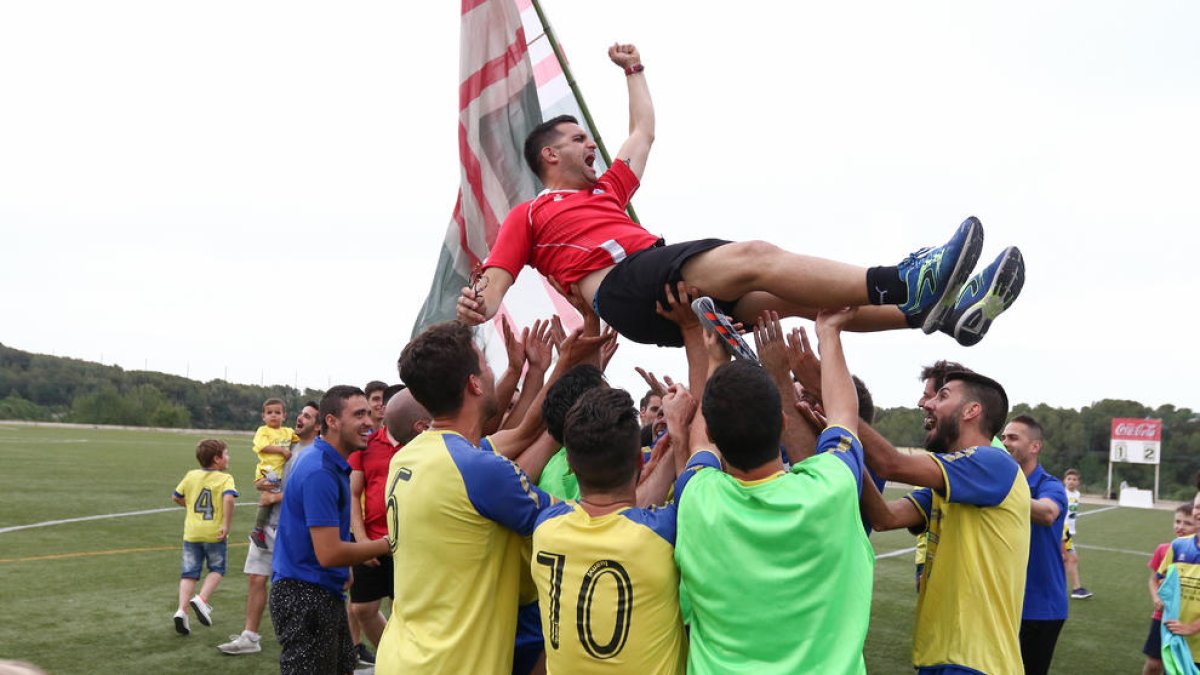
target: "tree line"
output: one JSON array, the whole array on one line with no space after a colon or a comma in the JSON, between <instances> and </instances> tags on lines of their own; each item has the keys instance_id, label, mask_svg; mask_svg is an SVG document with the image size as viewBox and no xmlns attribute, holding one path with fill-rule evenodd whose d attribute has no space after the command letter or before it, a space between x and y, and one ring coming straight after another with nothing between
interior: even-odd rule
<instances>
[{"instance_id":1,"label":"tree line","mask_svg":"<svg viewBox=\"0 0 1200 675\"><path fill-rule=\"evenodd\" d=\"M190 428L253 429L261 424L261 403L271 396L284 400L290 415L307 400L318 400L323 392L309 388L303 391L284 385L265 386L237 384L218 379L203 382L157 372L135 371L75 359L30 353L0 345L0 419ZM1079 410L1017 403L1011 414L1031 413L1044 427L1045 435L1042 463L1050 473L1060 476L1068 468L1080 469L1086 492L1102 492L1106 483L1112 417L1155 418L1163 420L1163 443L1160 496L1169 499L1191 499L1197 490L1196 474L1200 467L1200 416L1191 410L1164 404L1155 409L1135 401L1105 399ZM913 406L878 409L875 427L898 447L921 447L924 441L923 412ZM1143 488L1153 487L1153 466L1119 464L1114 467L1114 485L1124 480Z\"/></svg>"},{"instance_id":2,"label":"tree line","mask_svg":"<svg viewBox=\"0 0 1200 675\"><path fill-rule=\"evenodd\" d=\"M152 371L128 371L118 367L69 358L30 353L0 345L0 419L205 429L254 429L261 425L261 405L267 398L281 398L292 415L306 400L318 400L323 392L310 389L302 391L286 385L265 386L237 384L218 379L205 382Z\"/></svg>"}]
</instances>

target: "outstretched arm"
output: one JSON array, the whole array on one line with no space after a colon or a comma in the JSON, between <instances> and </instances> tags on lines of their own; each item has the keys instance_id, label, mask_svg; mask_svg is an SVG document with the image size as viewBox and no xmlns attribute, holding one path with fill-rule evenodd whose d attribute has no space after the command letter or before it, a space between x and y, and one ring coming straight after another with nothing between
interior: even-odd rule
<instances>
[{"instance_id":1,"label":"outstretched arm","mask_svg":"<svg viewBox=\"0 0 1200 675\"><path fill-rule=\"evenodd\" d=\"M795 406L798 401L789 368L784 334L776 312L764 310L754 329L755 344L760 361L772 380L779 394L786 422L782 433L781 440L790 461L795 464L813 455L816 447L817 436Z\"/></svg>"},{"instance_id":2,"label":"outstretched arm","mask_svg":"<svg viewBox=\"0 0 1200 675\"><path fill-rule=\"evenodd\" d=\"M821 359L821 385L823 404L828 425L842 426L857 435L859 418L857 394L845 360L841 339L841 330L854 316L857 308L843 308L836 310L821 310L817 318L816 331L818 336Z\"/></svg>"},{"instance_id":3,"label":"outstretched arm","mask_svg":"<svg viewBox=\"0 0 1200 675\"><path fill-rule=\"evenodd\" d=\"M640 54L635 46L630 44L613 44L608 51L609 58L626 72L629 100L629 135L618 151L616 159L625 160L633 172L640 180L644 172L649 151L654 139L655 129L655 119L653 106L641 60Z\"/></svg>"}]
</instances>

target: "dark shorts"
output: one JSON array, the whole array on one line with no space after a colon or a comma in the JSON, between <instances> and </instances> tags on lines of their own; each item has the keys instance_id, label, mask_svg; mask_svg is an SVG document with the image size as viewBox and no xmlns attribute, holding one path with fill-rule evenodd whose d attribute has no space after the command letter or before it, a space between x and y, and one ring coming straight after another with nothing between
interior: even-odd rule
<instances>
[{"instance_id":1,"label":"dark shorts","mask_svg":"<svg viewBox=\"0 0 1200 675\"><path fill-rule=\"evenodd\" d=\"M1143 648L1143 654L1149 658L1162 661L1161 625L1161 620L1157 619L1152 619L1150 630Z\"/></svg>"},{"instance_id":2,"label":"dark shorts","mask_svg":"<svg viewBox=\"0 0 1200 675\"><path fill-rule=\"evenodd\" d=\"M1020 624L1020 632L1019 636L1022 658L1026 675L1046 675L1049 671L1057 640L1065 620L1023 620Z\"/></svg>"},{"instance_id":3,"label":"dark shorts","mask_svg":"<svg viewBox=\"0 0 1200 675\"><path fill-rule=\"evenodd\" d=\"M595 308L599 316L623 336L639 343L674 347L683 346L682 336L676 324L656 314L655 302L667 303L663 286L673 286L682 279L682 267L691 257L729 243L720 239L704 239L669 245L656 246L633 253L616 265L607 275L596 292ZM726 314L732 314L736 300L726 301L713 298L716 307Z\"/></svg>"},{"instance_id":4,"label":"dark shorts","mask_svg":"<svg viewBox=\"0 0 1200 675\"><path fill-rule=\"evenodd\" d=\"M538 603L535 602L519 607L512 675L529 675L538 661L544 649L544 643L541 629L540 612Z\"/></svg>"},{"instance_id":5,"label":"dark shorts","mask_svg":"<svg viewBox=\"0 0 1200 675\"><path fill-rule=\"evenodd\" d=\"M350 635L345 602L342 596L318 585L293 579L279 579L270 586L270 612L277 638L281 645L280 664L280 675L303 674L322 675L330 673L352 673L357 663L357 656Z\"/></svg>"},{"instance_id":6,"label":"dark shorts","mask_svg":"<svg viewBox=\"0 0 1200 675\"><path fill-rule=\"evenodd\" d=\"M376 601L385 597L394 598L394 569L392 556L388 555L379 558L380 564L376 566L354 565L353 570L353 582L350 589L350 601L356 603L363 603Z\"/></svg>"}]
</instances>

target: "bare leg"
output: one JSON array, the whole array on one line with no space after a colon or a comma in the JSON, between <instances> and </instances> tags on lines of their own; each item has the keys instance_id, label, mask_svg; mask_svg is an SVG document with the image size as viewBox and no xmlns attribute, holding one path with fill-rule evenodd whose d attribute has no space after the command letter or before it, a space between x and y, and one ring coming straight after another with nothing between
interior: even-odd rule
<instances>
[{"instance_id":1,"label":"bare leg","mask_svg":"<svg viewBox=\"0 0 1200 675\"><path fill-rule=\"evenodd\" d=\"M1144 664L1142 672L1143 675L1164 675L1164 665L1162 661L1147 657Z\"/></svg>"},{"instance_id":2,"label":"bare leg","mask_svg":"<svg viewBox=\"0 0 1200 675\"><path fill-rule=\"evenodd\" d=\"M356 618L366 638L377 648L383 632L386 627L386 620L380 611L381 599L368 602L358 603L350 603L351 612Z\"/></svg>"},{"instance_id":3,"label":"bare leg","mask_svg":"<svg viewBox=\"0 0 1200 675\"><path fill-rule=\"evenodd\" d=\"M267 591L267 576L251 574L247 575L248 583L248 588L246 604L246 613L245 630L258 634L264 610L266 605Z\"/></svg>"},{"instance_id":4,"label":"bare leg","mask_svg":"<svg viewBox=\"0 0 1200 675\"><path fill-rule=\"evenodd\" d=\"M222 574L214 572L210 572L206 577L203 584L199 595L207 602L222 580Z\"/></svg>"},{"instance_id":5,"label":"bare leg","mask_svg":"<svg viewBox=\"0 0 1200 675\"><path fill-rule=\"evenodd\" d=\"M818 310L817 308L792 304L772 294L761 291L755 291L742 296L735 306L735 319L748 327L758 321L763 310L774 310L782 316L791 316L815 320ZM909 328L904 315L895 305L868 305L860 308L852 321L847 324L846 330L857 332L869 332Z\"/></svg>"},{"instance_id":6,"label":"bare leg","mask_svg":"<svg viewBox=\"0 0 1200 675\"><path fill-rule=\"evenodd\" d=\"M1073 551L1066 553L1064 560L1066 570L1068 574L1072 589L1076 589L1082 586L1079 575L1078 568L1078 558Z\"/></svg>"},{"instance_id":7,"label":"bare leg","mask_svg":"<svg viewBox=\"0 0 1200 675\"><path fill-rule=\"evenodd\" d=\"M346 609L351 638L353 643L356 647L361 644L362 638L362 627L359 622L357 617L351 608L351 603L346 603Z\"/></svg>"},{"instance_id":8,"label":"bare leg","mask_svg":"<svg viewBox=\"0 0 1200 675\"><path fill-rule=\"evenodd\" d=\"M188 578L181 578L179 589L179 605L178 609L186 612L189 606L190 600L194 592L197 580Z\"/></svg>"},{"instance_id":9,"label":"bare leg","mask_svg":"<svg viewBox=\"0 0 1200 675\"><path fill-rule=\"evenodd\" d=\"M765 291L796 307L825 308L869 305L865 268L815 257L794 254L763 241L746 241L723 245L692 257L682 267L682 276L686 283L715 298L740 298L755 291Z\"/></svg>"}]
</instances>

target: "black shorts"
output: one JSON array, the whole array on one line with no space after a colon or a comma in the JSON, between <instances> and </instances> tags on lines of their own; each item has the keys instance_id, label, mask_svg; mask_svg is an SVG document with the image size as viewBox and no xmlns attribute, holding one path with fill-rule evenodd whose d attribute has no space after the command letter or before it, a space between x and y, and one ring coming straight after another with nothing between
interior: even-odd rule
<instances>
[{"instance_id":1,"label":"black shorts","mask_svg":"<svg viewBox=\"0 0 1200 675\"><path fill-rule=\"evenodd\" d=\"M269 598L270 614L277 638L281 645L280 662L280 675L332 673L351 673L358 662L350 635L345 602L341 595L312 583L286 578L271 583Z\"/></svg>"},{"instance_id":2,"label":"black shorts","mask_svg":"<svg viewBox=\"0 0 1200 675\"><path fill-rule=\"evenodd\" d=\"M353 582L350 588L350 601L354 603L363 603L376 601L385 597L394 598L394 569L392 555L378 557L380 564L376 566L357 565L353 566Z\"/></svg>"},{"instance_id":3,"label":"black shorts","mask_svg":"<svg viewBox=\"0 0 1200 675\"><path fill-rule=\"evenodd\" d=\"M682 279L682 267L691 257L729 243L720 239L704 239L669 245L659 245L633 253L616 265L607 275L596 292L595 308L599 316L623 336L639 343L674 347L683 346L682 336L676 324L656 314L656 302L666 303L664 286L673 286ZM732 314L736 299L729 301L713 298L716 308L728 315Z\"/></svg>"},{"instance_id":4,"label":"black shorts","mask_svg":"<svg viewBox=\"0 0 1200 675\"><path fill-rule=\"evenodd\" d=\"M1152 619L1148 636L1143 648L1143 654L1149 658L1161 661L1162 657L1161 626L1161 620L1157 619Z\"/></svg>"}]
</instances>

